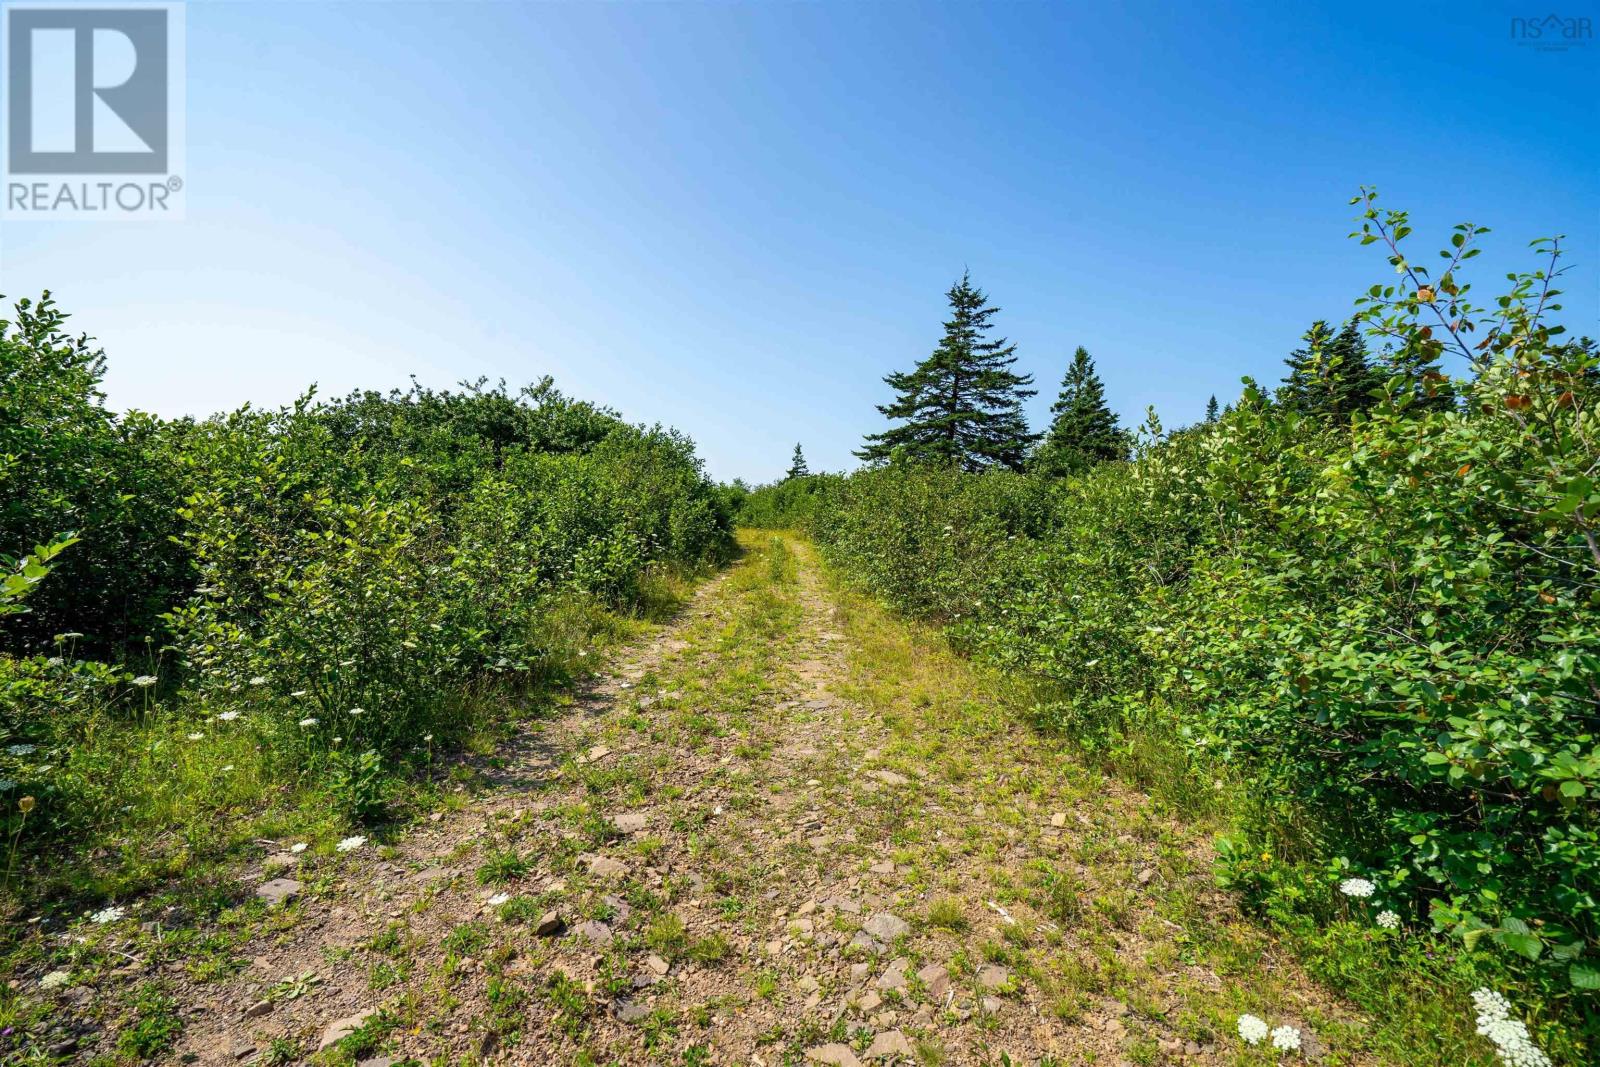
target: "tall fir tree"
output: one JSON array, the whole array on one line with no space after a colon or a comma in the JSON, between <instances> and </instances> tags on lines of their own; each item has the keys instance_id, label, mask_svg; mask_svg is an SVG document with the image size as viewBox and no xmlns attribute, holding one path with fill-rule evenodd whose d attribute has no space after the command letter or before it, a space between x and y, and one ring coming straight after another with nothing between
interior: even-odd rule
<instances>
[{"instance_id":1,"label":"tall fir tree","mask_svg":"<svg viewBox=\"0 0 1600 1067\"><path fill-rule=\"evenodd\" d=\"M1051 409L1053 421L1033 461L1034 468L1044 473L1063 474L1083 470L1099 462L1126 459L1131 443L1130 438L1106 403L1103 385L1087 350L1080 346L1076 350L1062 381L1060 394Z\"/></svg>"},{"instance_id":2,"label":"tall fir tree","mask_svg":"<svg viewBox=\"0 0 1600 1067\"><path fill-rule=\"evenodd\" d=\"M1279 399L1291 408L1304 414L1346 420L1351 413L1372 407L1377 401L1371 394L1386 379L1383 371L1372 364L1356 321L1347 322L1336 335L1325 321L1317 320L1303 337L1306 346L1296 350L1284 362L1290 369L1279 391Z\"/></svg>"},{"instance_id":3,"label":"tall fir tree","mask_svg":"<svg viewBox=\"0 0 1600 1067\"><path fill-rule=\"evenodd\" d=\"M810 474L800 443L797 442L794 448L790 467L786 473L785 480L790 479L806 477Z\"/></svg>"},{"instance_id":4,"label":"tall fir tree","mask_svg":"<svg viewBox=\"0 0 1600 1067\"><path fill-rule=\"evenodd\" d=\"M948 464L974 471L994 467L1021 469L1035 436L1029 431L1021 403L1034 394L1031 376L1014 373L1015 345L988 336L998 310L964 272L963 278L946 292L952 313L939 346L910 372L894 372L883 379L898 394L890 404L877 406L882 415L902 423L869 437L855 456L874 463L900 459Z\"/></svg>"},{"instance_id":5,"label":"tall fir tree","mask_svg":"<svg viewBox=\"0 0 1600 1067\"><path fill-rule=\"evenodd\" d=\"M1204 421L1207 423L1214 423L1218 421L1219 417L1219 409L1217 400L1214 394L1209 399L1205 411L1205 417Z\"/></svg>"}]
</instances>

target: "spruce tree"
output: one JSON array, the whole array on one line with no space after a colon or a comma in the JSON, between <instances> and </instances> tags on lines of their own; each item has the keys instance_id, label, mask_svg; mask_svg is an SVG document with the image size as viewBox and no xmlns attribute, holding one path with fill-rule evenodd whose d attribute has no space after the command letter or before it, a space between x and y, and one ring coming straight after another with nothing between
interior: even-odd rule
<instances>
[{"instance_id":1,"label":"spruce tree","mask_svg":"<svg viewBox=\"0 0 1600 1067\"><path fill-rule=\"evenodd\" d=\"M1034 460L1034 467L1044 473L1062 474L1082 470L1096 463L1126 458L1130 445L1129 434L1118 425L1117 417L1106 404L1103 385L1095 371L1093 361L1086 349L1080 346L1076 350L1063 379L1059 396L1051 409L1053 421Z\"/></svg>"},{"instance_id":2,"label":"spruce tree","mask_svg":"<svg viewBox=\"0 0 1600 1067\"><path fill-rule=\"evenodd\" d=\"M1304 335L1305 347L1295 351L1284 362L1291 369L1279 391L1279 398L1286 406L1304 414L1346 420L1351 413L1371 407L1376 401L1370 393L1384 381L1384 374L1369 361L1366 345L1354 320L1347 322L1336 335L1325 321L1319 320Z\"/></svg>"},{"instance_id":3,"label":"spruce tree","mask_svg":"<svg viewBox=\"0 0 1600 1067\"><path fill-rule=\"evenodd\" d=\"M1205 411L1205 423L1214 423L1218 421L1219 415L1218 401L1213 393L1209 399Z\"/></svg>"},{"instance_id":4,"label":"spruce tree","mask_svg":"<svg viewBox=\"0 0 1600 1067\"><path fill-rule=\"evenodd\" d=\"M796 443L792 456L791 464L785 476L785 480L797 478L806 477L810 474L800 443Z\"/></svg>"},{"instance_id":5,"label":"spruce tree","mask_svg":"<svg viewBox=\"0 0 1600 1067\"><path fill-rule=\"evenodd\" d=\"M882 415L902 423L868 437L856 456L871 463L896 459L954 465L974 471L997 466L1020 470L1035 436L1029 432L1022 408L1023 400L1034 395L1031 376L1014 373L1015 345L988 337L997 309L966 275L946 292L952 313L939 346L910 372L895 372L883 378L898 394L890 404L877 406Z\"/></svg>"}]
</instances>

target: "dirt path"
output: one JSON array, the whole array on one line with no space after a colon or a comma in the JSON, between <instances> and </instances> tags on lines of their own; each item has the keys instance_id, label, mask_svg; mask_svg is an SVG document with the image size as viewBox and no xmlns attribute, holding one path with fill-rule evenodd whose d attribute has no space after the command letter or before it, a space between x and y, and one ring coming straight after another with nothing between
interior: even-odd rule
<instances>
[{"instance_id":1,"label":"dirt path","mask_svg":"<svg viewBox=\"0 0 1600 1067\"><path fill-rule=\"evenodd\" d=\"M756 539L740 564L704 585L679 619L619 658L614 672L559 719L535 725L486 769L492 784L392 844L305 863L276 846L245 886L290 878L285 903L250 906L243 969L203 982L178 965L167 978L186 1024L173 1056L208 1064L323 1062L339 1063L674 1064L868 1063L1027 1064L1277 1062L1269 1053L1244 1048L1231 1030L1241 1010L1303 1028L1304 1056L1342 1063L1359 1025L1303 979L1211 889L1206 849L1142 796L1074 766L983 695L968 667L867 604L833 590L805 544Z\"/></svg>"}]
</instances>

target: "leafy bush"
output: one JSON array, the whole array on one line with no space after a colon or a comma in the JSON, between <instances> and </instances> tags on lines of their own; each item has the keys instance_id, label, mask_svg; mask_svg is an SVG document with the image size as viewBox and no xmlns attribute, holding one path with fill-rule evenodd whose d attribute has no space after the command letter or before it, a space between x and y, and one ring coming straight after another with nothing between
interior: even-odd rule
<instances>
[{"instance_id":1,"label":"leafy bush","mask_svg":"<svg viewBox=\"0 0 1600 1067\"><path fill-rule=\"evenodd\" d=\"M629 425L608 410L565 398L547 380L515 393L477 381L456 392L421 389L319 402L311 393L280 411L245 409L192 424L109 414L99 402L103 356L62 332L65 318L46 300L18 305L16 327L0 322L0 477L10 491L0 512L0 537L42 549L7 564L0 600L7 628L0 649L0 792L30 863L68 844L81 857L98 837L183 821L184 847L205 849L206 815L288 787L319 793L342 820L379 818L395 771L480 728L496 691L508 694L558 675L585 612L632 609L644 597L652 570L712 562L731 546L726 498L706 478L691 441L672 430ZM25 792L38 802L24 828L9 798Z\"/></svg>"},{"instance_id":2,"label":"leafy bush","mask_svg":"<svg viewBox=\"0 0 1600 1067\"><path fill-rule=\"evenodd\" d=\"M1541 242L1547 265L1517 278L1492 312L1472 305L1463 275L1478 228L1458 228L1436 281L1405 256L1406 216L1380 210L1364 198L1361 238L1384 242L1401 280L1365 296L1361 320L1390 346L1378 405L1344 422L1299 414L1252 385L1221 420L1169 435L1149 426L1131 463L1107 463L1065 479L891 468L860 472L818 493L807 524L830 558L857 581L904 610L944 622L953 640L1054 690L1040 718L1115 757L1157 740L1179 747L1191 772L1230 768L1248 801L1223 856L1224 875L1282 922L1297 914L1343 920L1341 881L1371 880L1373 915L1382 907L1541 989L1548 1009L1568 1021L1574 1049L1596 1041L1594 990L1600 986L1600 746L1595 733L1600 702L1600 490L1595 481L1600 368L1592 342L1562 343L1552 325L1559 246ZM1446 350L1461 356L1470 373L1451 383L1434 368Z\"/></svg>"}]
</instances>

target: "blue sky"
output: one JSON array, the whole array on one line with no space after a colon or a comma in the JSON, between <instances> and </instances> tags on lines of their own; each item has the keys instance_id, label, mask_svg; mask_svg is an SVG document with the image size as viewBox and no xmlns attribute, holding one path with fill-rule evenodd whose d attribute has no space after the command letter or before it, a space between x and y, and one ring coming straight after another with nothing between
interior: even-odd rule
<instances>
[{"instance_id":1,"label":"blue sky","mask_svg":"<svg viewBox=\"0 0 1600 1067\"><path fill-rule=\"evenodd\" d=\"M110 404L173 415L286 402L315 380L323 392L499 376L516 383L552 374L564 391L688 431L718 478L778 476L798 439L816 469L845 469L888 395L880 377L924 357L938 339L945 289L966 267L1004 310L998 320L1042 389L1032 408L1039 423L1076 344L1094 353L1115 409L1131 423L1152 403L1169 426L1198 419L1208 396L1235 397L1241 374L1272 380L1311 319L1345 316L1355 295L1390 272L1378 251L1352 243L1350 197L1363 181L1415 215L1418 247L1441 244L1455 221L1492 225L1476 277L1487 294L1534 237L1564 231L1571 253L1567 322L1593 334L1600 305L1600 40L1561 55L1517 47L1505 5L705 4L317 3L189 3L187 18L187 220L181 223L9 223L0 229L0 290L13 297L47 288L108 351ZM1600 20L1594 4L1561 7Z\"/></svg>"}]
</instances>

